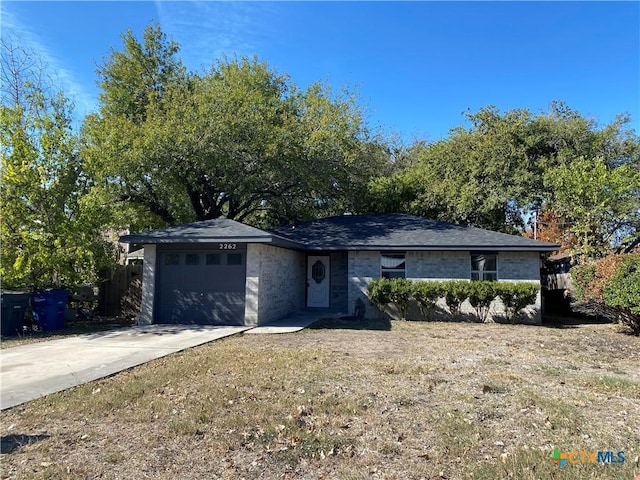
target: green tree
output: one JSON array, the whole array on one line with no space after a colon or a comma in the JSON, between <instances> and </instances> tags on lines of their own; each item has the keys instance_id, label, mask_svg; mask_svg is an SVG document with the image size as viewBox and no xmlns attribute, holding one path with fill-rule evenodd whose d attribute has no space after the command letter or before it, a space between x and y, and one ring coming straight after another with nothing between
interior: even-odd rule
<instances>
[{"instance_id":1,"label":"green tree","mask_svg":"<svg viewBox=\"0 0 640 480\"><path fill-rule=\"evenodd\" d=\"M0 270L3 286L7 288L39 288L93 281L99 268L108 261L109 249L102 237L103 210L86 196L92 185L84 173L81 159L78 154L77 138L71 128L71 104L62 94L48 94L35 75L42 72L27 70L15 71L12 95L4 95L0 113L0 130L2 163L0 193L0 208L2 212L0 256Z\"/></svg>"},{"instance_id":2,"label":"green tree","mask_svg":"<svg viewBox=\"0 0 640 480\"><path fill-rule=\"evenodd\" d=\"M640 143L634 131L626 128L631 119L623 115L603 128L559 102L554 102L548 112L536 115L525 109L512 110L502 113L492 106L465 115L468 126L454 128L447 138L433 143L418 142L409 149L408 157L415 159L391 176L378 177L369 183L368 204L363 210L388 212L395 211L411 213L427 217L512 233L520 232L524 229L523 216L542 203L548 211L554 212L554 186L544 180L544 172L570 163L582 157L589 158L601 157L610 168L627 165L638 170Z\"/></svg>"},{"instance_id":3,"label":"green tree","mask_svg":"<svg viewBox=\"0 0 640 480\"><path fill-rule=\"evenodd\" d=\"M640 232L640 171L629 164L608 165L602 157L581 157L568 163L549 170L544 175L545 183L552 192L551 200L554 210L568 222L570 232L574 233L577 243L575 250L585 258L600 258L608 254L615 245L637 238Z\"/></svg>"},{"instance_id":4,"label":"green tree","mask_svg":"<svg viewBox=\"0 0 640 480\"><path fill-rule=\"evenodd\" d=\"M177 45L168 42L158 27L148 27L141 44L129 33L124 36L124 52L114 52L101 69L102 105L99 114L89 119L85 126L88 157L95 175L117 200L128 202L156 215L160 222L171 223L226 217L260 225L279 223L349 210L354 201L366 191L366 183L386 160L384 148L370 137L354 94L351 90L336 94L326 85L317 83L301 92L286 75L276 72L257 59L221 59L207 72L200 74L185 73L177 57ZM148 81L139 82L140 71L161 72L165 75L150 75Z\"/></svg>"},{"instance_id":5,"label":"green tree","mask_svg":"<svg viewBox=\"0 0 640 480\"><path fill-rule=\"evenodd\" d=\"M123 51L112 50L105 63L98 68L99 84L102 90L100 97L102 114L106 116L124 117L131 120L134 124L142 124L147 117L147 107L164 96L165 90L170 84L185 79L185 69L180 60L175 57L180 49L177 43L168 39L157 24L146 28L143 34L142 42L138 41L130 29L122 35Z\"/></svg>"},{"instance_id":6,"label":"green tree","mask_svg":"<svg viewBox=\"0 0 640 480\"><path fill-rule=\"evenodd\" d=\"M168 89L175 85L183 85L187 79L184 67L176 56L180 46L169 40L157 25L145 28L142 43L129 30L122 35L123 51L112 50L110 55L98 69L101 108L99 114L88 115L82 129L82 154L91 177L95 179L97 190L93 193L103 201L111 203L118 217L114 222L136 228L163 225L186 217L185 207L167 185L176 181L169 173L165 164L158 163L153 153L158 148L147 138L145 126L147 121L154 121L153 116L160 107ZM148 112L149 108L154 110L150 118Z\"/></svg>"}]
</instances>

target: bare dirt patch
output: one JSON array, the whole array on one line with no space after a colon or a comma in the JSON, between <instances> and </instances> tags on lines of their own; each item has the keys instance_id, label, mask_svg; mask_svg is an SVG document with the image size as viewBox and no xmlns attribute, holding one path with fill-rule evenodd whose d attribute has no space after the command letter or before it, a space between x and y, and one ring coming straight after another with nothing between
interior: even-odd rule
<instances>
[{"instance_id":1,"label":"bare dirt patch","mask_svg":"<svg viewBox=\"0 0 640 480\"><path fill-rule=\"evenodd\" d=\"M640 473L640 339L619 333L614 325L586 325L561 328L488 324L392 322L388 329L374 324L373 329L319 328L288 335L247 335L234 337L167 357L109 378L46 397L1 414L2 478L290 478L314 479L501 478L532 479L632 478ZM568 464L561 469L549 459L555 447L563 451L624 451L624 464Z\"/></svg>"}]
</instances>

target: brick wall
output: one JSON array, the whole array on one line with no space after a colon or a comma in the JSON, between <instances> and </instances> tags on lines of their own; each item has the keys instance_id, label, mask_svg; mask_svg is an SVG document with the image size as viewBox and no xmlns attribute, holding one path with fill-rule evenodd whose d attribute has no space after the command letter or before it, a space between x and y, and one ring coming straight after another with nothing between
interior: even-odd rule
<instances>
[{"instance_id":1,"label":"brick wall","mask_svg":"<svg viewBox=\"0 0 640 480\"><path fill-rule=\"evenodd\" d=\"M247 251L247 268L246 291L245 324L250 325L262 324L276 320L304 307L305 295L305 255L299 252L263 244L249 244Z\"/></svg>"},{"instance_id":2,"label":"brick wall","mask_svg":"<svg viewBox=\"0 0 640 480\"><path fill-rule=\"evenodd\" d=\"M540 281L540 254L536 252L501 252L498 256L498 274L500 280L519 281Z\"/></svg>"},{"instance_id":3,"label":"brick wall","mask_svg":"<svg viewBox=\"0 0 640 480\"><path fill-rule=\"evenodd\" d=\"M346 252L331 252L330 257L330 308L335 311L339 311L343 313L348 313L349 309L348 296L348 253Z\"/></svg>"},{"instance_id":4,"label":"brick wall","mask_svg":"<svg viewBox=\"0 0 640 480\"><path fill-rule=\"evenodd\" d=\"M355 306L358 298L362 299L366 307L365 317L369 318L374 317L378 314L376 310L370 303L366 295L367 286L370 280L374 278L380 278L381 271L380 256L380 251L349 251L348 254L348 313L355 314Z\"/></svg>"},{"instance_id":5,"label":"brick wall","mask_svg":"<svg viewBox=\"0 0 640 480\"><path fill-rule=\"evenodd\" d=\"M406 272L407 278L429 280L470 279L471 272L471 268L469 252L447 251L408 251L406 254Z\"/></svg>"},{"instance_id":6,"label":"brick wall","mask_svg":"<svg viewBox=\"0 0 640 480\"><path fill-rule=\"evenodd\" d=\"M407 251L406 256L406 277L415 280L450 280L457 279L470 280L471 272L470 251ZM379 313L371 306L366 297L366 291L369 280L380 277L380 251L350 251L349 255L348 276L348 301L349 313L353 314L357 298L362 298L367 306L366 317L374 317ZM498 252L498 276L500 281L526 281L540 284L540 255L536 252ZM536 302L525 309L526 321L533 323L541 323L541 296L539 292ZM497 300L492 305L492 314L490 318L500 316L504 310L501 302ZM474 310L469 303L465 302L462 309L463 315L473 316ZM438 303L441 317L446 318L446 305L443 298ZM409 319L419 319L419 310L413 306L408 313ZM387 313L393 317L398 315L391 308Z\"/></svg>"},{"instance_id":7,"label":"brick wall","mask_svg":"<svg viewBox=\"0 0 640 480\"><path fill-rule=\"evenodd\" d=\"M156 269L157 265L156 256L157 249L155 244L145 245L144 251L143 270L142 301L141 302L141 312L137 322L140 325L149 325L153 323L155 311L154 313L156 281Z\"/></svg>"}]
</instances>

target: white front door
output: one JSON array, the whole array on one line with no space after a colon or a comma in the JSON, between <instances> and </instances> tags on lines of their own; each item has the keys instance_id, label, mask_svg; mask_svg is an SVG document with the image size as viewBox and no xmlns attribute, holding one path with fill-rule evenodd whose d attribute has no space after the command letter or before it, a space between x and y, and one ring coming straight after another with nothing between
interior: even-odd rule
<instances>
[{"instance_id":1,"label":"white front door","mask_svg":"<svg viewBox=\"0 0 640 480\"><path fill-rule=\"evenodd\" d=\"M329 288L330 278L330 256L307 256L307 307L320 308L328 308L330 304L330 292Z\"/></svg>"}]
</instances>

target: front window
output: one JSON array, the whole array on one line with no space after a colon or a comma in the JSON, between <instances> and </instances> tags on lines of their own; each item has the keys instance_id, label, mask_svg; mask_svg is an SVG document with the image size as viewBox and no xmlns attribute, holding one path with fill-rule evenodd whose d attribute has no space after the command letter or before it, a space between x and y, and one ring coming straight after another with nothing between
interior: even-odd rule
<instances>
[{"instance_id":1,"label":"front window","mask_svg":"<svg viewBox=\"0 0 640 480\"><path fill-rule=\"evenodd\" d=\"M406 278L406 274L405 269L406 269L405 254L403 253L381 253L381 278Z\"/></svg>"},{"instance_id":2,"label":"front window","mask_svg":"<svg viewBox=\"0 0 640 480\"><path fill-rule=\"evenodd\" d=\"M471 281L479 281L484 280L495 281L498 279L497 272L497 254L493 253L471 253Z\"/></svg>"}]
</instances>

